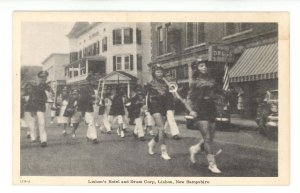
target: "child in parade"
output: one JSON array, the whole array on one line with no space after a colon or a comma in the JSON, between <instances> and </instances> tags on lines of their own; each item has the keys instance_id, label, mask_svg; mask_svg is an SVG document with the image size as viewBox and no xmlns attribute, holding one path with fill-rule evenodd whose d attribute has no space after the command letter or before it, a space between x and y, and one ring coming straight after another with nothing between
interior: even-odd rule
<instances>
[{"instance_id":1,"label":"child in parade","mask_svg":"<svg viewBox=\"0 0 300 193\"><path fill-rule=\"evenodd\" d=\"M78 127L81 120L81 112L77 111L79 99L79 90L77 89L73 89L68 100L68 102L64 115L65 117L69 117L71 123L73 128L72 133L72 138L76 138L76 131Z\"/></svg>"},{"instance_id":2,"label":"child in parade","mask_svg":"<svg viewBox=\"0 0 300 193\"><path fill-rule=\"evenodd\" d=\"M168 160L171 159L167 152L167 147L165 143L165 136L164 129L165 117L167 109L167 101L174 96L170 93L169 94L169 90L168 86L163 79L164 75L164 73L163 68L159 65L155 65L152 69L152 74L153 80L149 82L150 83L146 86L148 94L148 105L150 112L154 118L155 124L158 130L158 134L154 137L152 138L148 144L148 153L151 155L155 154L154 153L154 148L156 144L160 142L161 156L164 160Z\"/></svg>"},{"instance_id":3,"label":"child in parade","mask_svg":"<svg viewBox=\"0 0 300 193\"><path fill-rule=\"evenodd\" d=\"M67 135L67 131L66 130L68 126L69 122L69 117L64 116L65 111L68 104L68 100L69 96L67 87L64 87L62 90L62 92L60 96L60 99L58 100L60 103L60 107L59 116L57 118L57 122L58 124L62 124L63 125L63 129L62 133L64 137L65 136Z\"/></svg>"},{"instance_id":4,"label":"child in parade","mask_svg":"<svg viewBox=\"0 0 300 193\"><path fill-rule=\"evenodd\" d=\"M215 159L215 155L213 151L214 139L215 129L216 107L214 101L215 94L216 90L216 83L214 79L210 75L206 66L205 62L200 59L194 63L196 69L193 75L193 79L188 96L188 102L193 110L190 114L194 119L193 127L197 128L202 136L198 143L190 147L190 159L192 163L196 162L195 158L196 154L200 151L204 151L209 164L208 168L211 172L216 173L221 173L217 166Z\"/></svg>"}]
</instances>

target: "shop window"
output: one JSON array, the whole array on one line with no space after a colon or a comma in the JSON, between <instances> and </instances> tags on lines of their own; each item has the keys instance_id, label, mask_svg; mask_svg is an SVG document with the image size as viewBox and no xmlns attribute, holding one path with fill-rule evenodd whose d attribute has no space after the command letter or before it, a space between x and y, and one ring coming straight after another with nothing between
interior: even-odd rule
<instances>
[{"instance_id":1,"label":"shop window","mask_svg":"<svg viewBox=\"0 0 300 193\"><path fill-rule=\"evenodd\" d=\"M122 44L122 30L120 29L115 29L117 30L113 30L113 45L117 45Z\"/></svg>"},{"instance_id":2,"label":"shop window","mask_svg":"<svg viewBox=\"0 0 300 193\"><path fill-rule=\"evenodd\" d=\"M133 29L131 28L126 28L128 29L124 29L124 44L129 44L133 43Z\"/></svg>"}]
</instances>

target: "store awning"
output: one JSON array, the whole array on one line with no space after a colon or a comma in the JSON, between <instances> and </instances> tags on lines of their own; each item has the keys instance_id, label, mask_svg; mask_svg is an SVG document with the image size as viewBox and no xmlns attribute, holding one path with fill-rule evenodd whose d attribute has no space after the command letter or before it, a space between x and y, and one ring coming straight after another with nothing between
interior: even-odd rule
<instances>
[{"instance_id":1,"label":"store awning","mask_svg":"<svg viewBox=\"0 0 300 193\"><path fill-rule=\"evenodd\" d=\"M250 48L245 49L241 56L233 67L229 71L230 82L240 82L253 81L260 80L273 79L277 78L278 66L278 44L276 43L271 44Z\"/></svg>"},{"instance_id":2,"label":"store awning","mask_svg":"<svg viewBox=\"0 0 300 193\"><path fill-rule=\"evenodd\" d=\"M110 84L129 83L133 83L137 81L137 77L134 76L130 74L123 71L114 71L108 74L104 77L103 76L103 81L104 79L105 83Z\"/></svg>"}]
</instances>

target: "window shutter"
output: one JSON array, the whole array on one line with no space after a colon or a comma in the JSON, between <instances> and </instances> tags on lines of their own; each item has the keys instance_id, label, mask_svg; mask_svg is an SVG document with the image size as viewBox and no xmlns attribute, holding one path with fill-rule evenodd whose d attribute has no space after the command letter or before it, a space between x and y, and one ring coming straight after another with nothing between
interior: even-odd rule
<instances>
[{"instance_id":1,"label":"window shutter","mask_svg":"<svg viewBox=\"0 0 300 193\"><path fill-rule=\"evenodd\" d=\"M130 28L130 43L133 43L133 30L134 29Z\"/></svg>"},{"instance_id":2,"label":"window shutter","mask_svg":"<svg viewBox=\"0 0 300 193\"><path fill-rule=\"evenodd\" d=\"M115 45L116 35L115 30L113 30L113 45Z\"/></svg>"},{"instance_id":3,"label":"window shutter","mask_svg":"<svg viewBox=\"0 0 300 193\"><path fill-rule=\"evenodd\" d=\"M116 56L113 56L113 71L116 71Z\"/></svg>"},{"instance_id":4,"label":"window shutter","mask_svg":"<svg viewBox=\"0 0 300 193\"><path fill-rule=\"evenodd\" d=\"M133 70L133 55L130 55L130 70Z\"/></svg>"}]
</instances>

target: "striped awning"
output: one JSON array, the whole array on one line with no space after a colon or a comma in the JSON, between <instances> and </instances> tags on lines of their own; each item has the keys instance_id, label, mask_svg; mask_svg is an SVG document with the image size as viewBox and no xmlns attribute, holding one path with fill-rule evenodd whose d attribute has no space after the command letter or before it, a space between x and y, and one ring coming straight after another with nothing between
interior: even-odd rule
<instances>
[{"instance_id":1,"label":"striped awning","mask_svg":"<svg viewBox=\"0 0 300 193\"><path fill-rule=\"evenodd\" d=\"M273 79L277 78L278 66L278 44L276 43L271 44L250 48L245 49L241 56L233 67L229 71L230 82L240 82L253 81L260 80Z\"/></svg>"}]
</instances>

